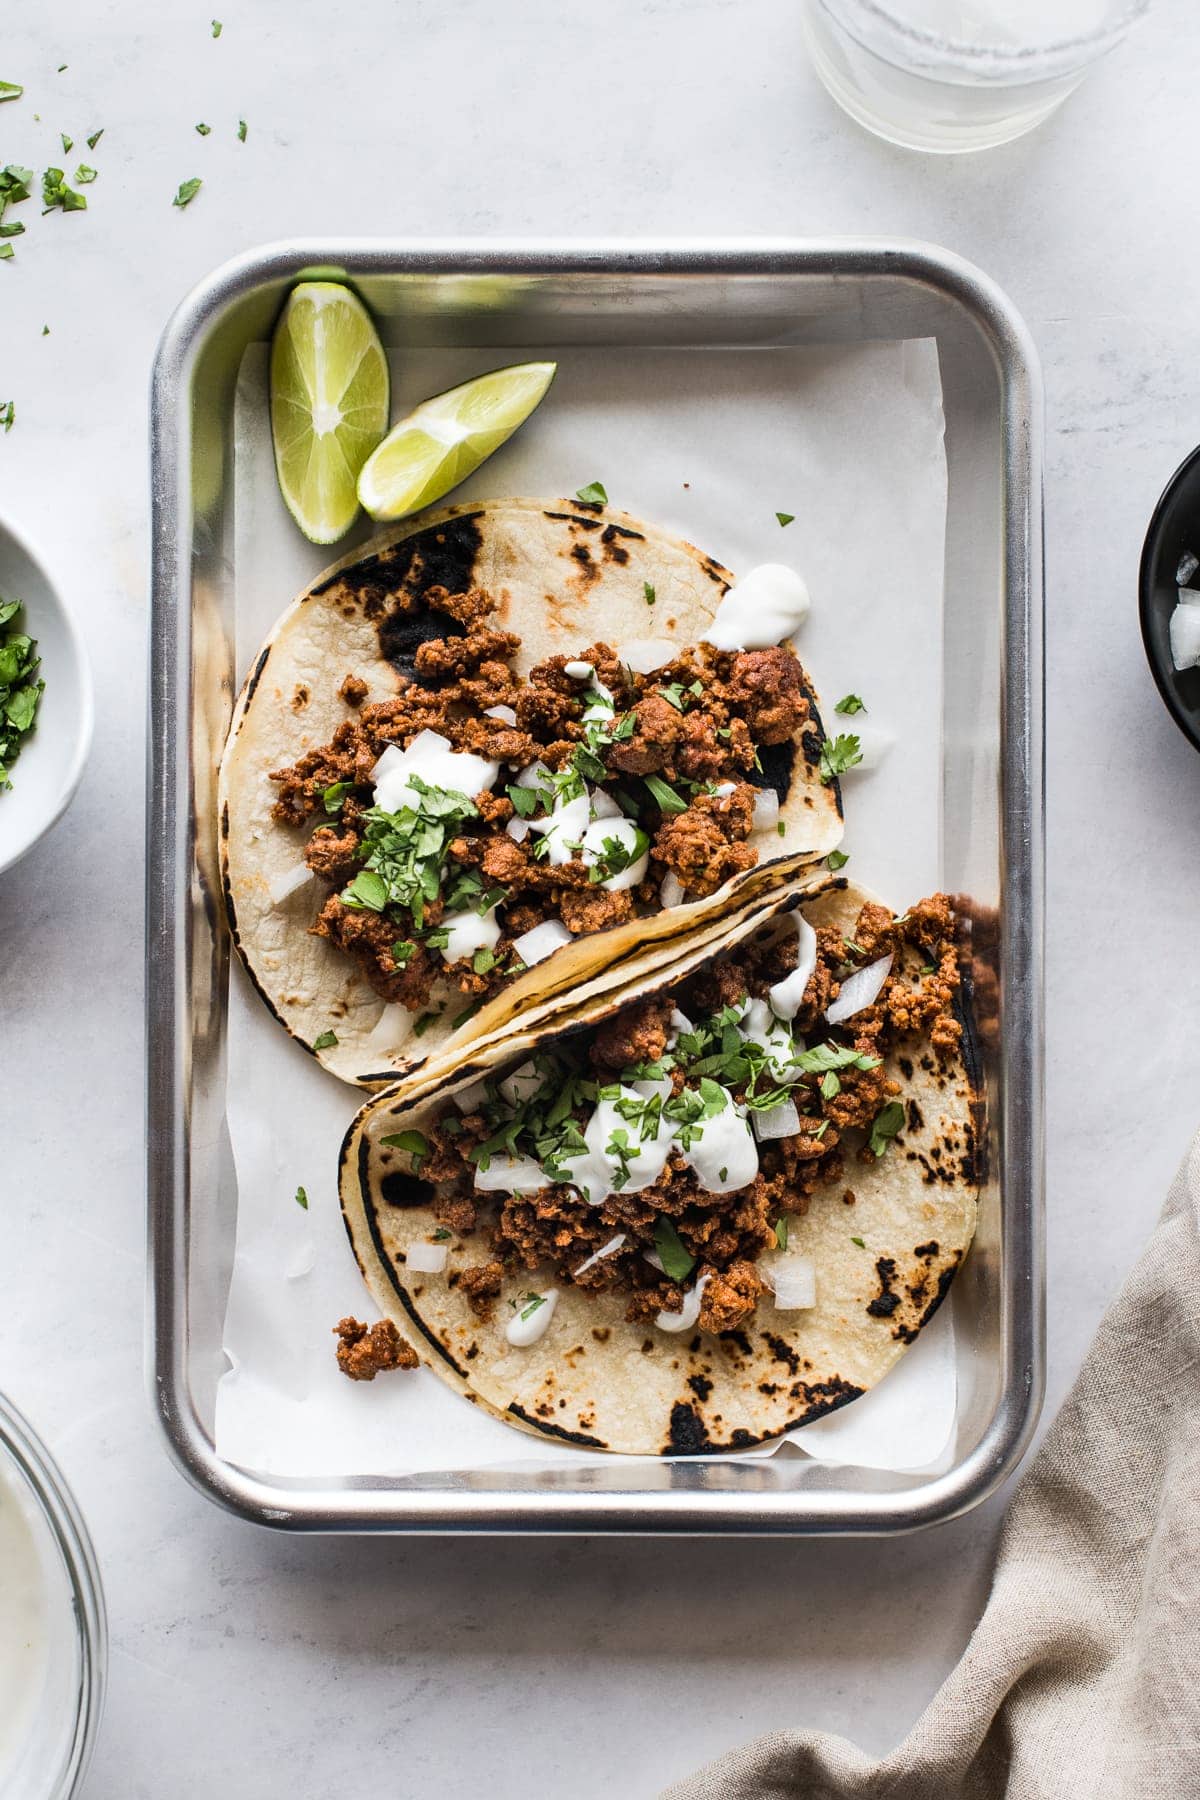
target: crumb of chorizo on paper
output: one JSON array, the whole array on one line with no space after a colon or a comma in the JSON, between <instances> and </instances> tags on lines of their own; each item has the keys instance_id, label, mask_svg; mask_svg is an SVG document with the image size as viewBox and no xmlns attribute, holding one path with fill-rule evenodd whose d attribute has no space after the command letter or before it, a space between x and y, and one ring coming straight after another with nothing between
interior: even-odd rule
<instances>
[{"instance_id":1,"label":"crumb of chorizo on paper","mask_svg":"<svg viewBox=\"0 0 1200 1800\"><path fill-rule=\"evenodd\" d=\"M398 1368L412 1369L419 1367L419 1360L413 1348L399 1333L394 1323L384 1318L370 1327L353 1317L344 1317L333 1329L339 1340L336 1352L338 1366L349 1379L357 1381L371 1381L379 1373Z\"/></svg>"}]
</instances>

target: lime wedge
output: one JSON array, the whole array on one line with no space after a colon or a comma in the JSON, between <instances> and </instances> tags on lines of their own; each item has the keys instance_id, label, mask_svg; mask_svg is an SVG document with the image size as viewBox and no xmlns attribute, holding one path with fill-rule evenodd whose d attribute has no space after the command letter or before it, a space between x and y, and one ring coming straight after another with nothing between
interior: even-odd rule
<instances>
[{"instance_id":1,"label":"lime wedge","mask_svg":"<svg viewBox=\"0 0 1200 1800\"><path fill-rule=\"evenodd\" d=\"M364 306L350 290L330 281L298 284L289 297L273 336L270 367L270 409L276 468L282 497L302 531L313 543L330 544L343 537L359 511L356 486L361 468L386 431L389 406L389 369L377 332Z\"/></svg>"},{"instance_id":2,"label":"lime wedge","mask_svg":"<svg viewBox=\"0 0 1200 1800\"><path fill-rule=\"evenodd\" d=\"M510 437L539 404L554 377L557 365L552 362L534 362L497 369L427 400L396 425L364 464L358 479L358 496L364 507L377 520L396 520L433 503L459 484Z\"/></svg>"}]
</instances>

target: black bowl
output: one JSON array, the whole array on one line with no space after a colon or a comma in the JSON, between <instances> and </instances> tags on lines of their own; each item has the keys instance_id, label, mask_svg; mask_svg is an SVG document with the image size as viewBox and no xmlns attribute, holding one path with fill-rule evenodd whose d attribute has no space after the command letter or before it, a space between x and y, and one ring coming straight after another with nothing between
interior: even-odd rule
<instances>
[{"instance_id":1,"label":"black bowl","mask_svg":"<svg viewBox=\"0 0 1200 1800\"><path fill-rule=\"evenodd\" d=\"M1178 598L1176 574L1181 558L1189 551L1200 557L1200 446L1185 459L1168 482L1154 510L1143 547L1139 578L1139 605L1141 629L1147 659L1162 699L1176 723L1196 749L1200 749L1200 667L1177 672L1172 661L1169 640L1169 621ZM1200 588L1200 569L1191 579Z\"/></svg>"}]
</instances>

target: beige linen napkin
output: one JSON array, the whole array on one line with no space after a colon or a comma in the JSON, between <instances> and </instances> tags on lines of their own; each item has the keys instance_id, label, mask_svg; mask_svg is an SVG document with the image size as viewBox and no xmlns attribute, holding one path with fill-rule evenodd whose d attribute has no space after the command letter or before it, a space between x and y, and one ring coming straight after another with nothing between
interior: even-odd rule
<instances>
[{"instance_id":1,"label":"beige linen napkin","mask_svg":"<svg viewBox=\"0 0 1200 1800\"><path fill-rule=\"evenodd\" d=\"M800 1731L774 1732L669 1789L663 1800L1009 1800L1184 1800L1200 1790L1200 1136L1172 1185L1165 1210L1146 1252L1102 1325L1068 1400L1015 1495L1003 1529L990 1602L961 1660L903 1744L878 1762L838 1737Z\"/></svg>"}]
</instances>

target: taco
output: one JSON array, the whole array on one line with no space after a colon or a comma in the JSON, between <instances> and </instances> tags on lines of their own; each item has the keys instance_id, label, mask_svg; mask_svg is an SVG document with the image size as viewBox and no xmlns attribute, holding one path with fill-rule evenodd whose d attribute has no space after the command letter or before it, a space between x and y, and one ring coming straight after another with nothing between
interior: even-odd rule
<instances>
[{"instance_id":1,"label":"taco","mask_svg":"<svg viewBox=\"0 0 1200 1800\"><path fill-rule=\"evenodd\" d=\"M811 682L786 638L807 605L802 580L787 569L758 571L731 594L732 575L685 542L602 506L515 500L460 506L390 532L323 576L288 609L255 662L235 708L219 778L223 883L231 934L259 991L284 1026L342 1078L377 1085L444 1051L449 1039L480 1042L634 953L722 916L834 848L842 833L841 805Z\"/></svg>"},{"instance_id":2,"label":"taco","mask_svg":"<svg viewBox=\"0 0 1200 1800\"><path fill-rule=\"evenodd\" d=\"M523 1033L414 1078L366 1104L344 1140L339 1174L343 1215L358 1262L377 1305L442 1380L524 1431L597 1449L640 1454L688 1454L750 1447L837 1409L877 1384L937 1309L972 1240L976 1216L978 1099L961 984L957 918L945 895L933 895L901 916L843 883L748 911L641 984L596 997L543 1033Z\"/></svg>"}]
</instances>

